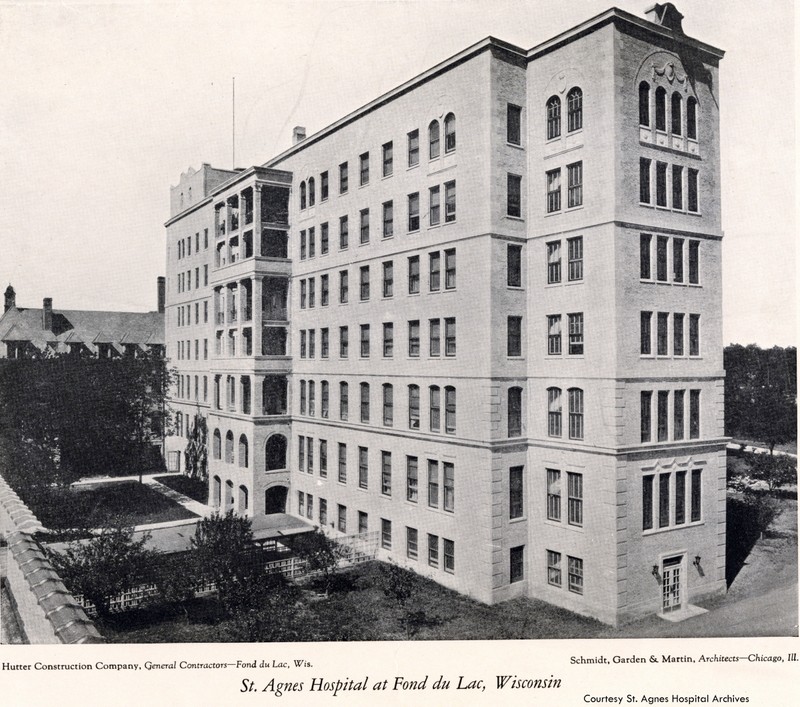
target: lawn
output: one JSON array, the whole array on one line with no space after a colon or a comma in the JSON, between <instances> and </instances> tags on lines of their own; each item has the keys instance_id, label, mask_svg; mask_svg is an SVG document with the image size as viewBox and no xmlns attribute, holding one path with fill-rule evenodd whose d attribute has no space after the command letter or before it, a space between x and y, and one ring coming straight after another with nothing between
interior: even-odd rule
<instances>
[{"instance_id":1,"label":"lawn","mask_svg":"<svg viewBox=\"0 0 800 707\"><path fill-rule=\"evenodd\" d=\"M101 483L64 489L54 489L49 492L26 500L34 513L44 526L52 530L97 528L116 522L128 525L163 522L197 517L196 515L152 488L134 481Z\"/></svg>"},{"instance_id":2,"label":"lawn","mask_svg":"<svg viewBox=\"0 0 800 707\"><path fill-rule=\"evenodd\" d=\"M204 504L208 504L208 493L209 495L208 483L180 474L154 477L154 480L194 500Z\"/></svg>"}]
</instances>

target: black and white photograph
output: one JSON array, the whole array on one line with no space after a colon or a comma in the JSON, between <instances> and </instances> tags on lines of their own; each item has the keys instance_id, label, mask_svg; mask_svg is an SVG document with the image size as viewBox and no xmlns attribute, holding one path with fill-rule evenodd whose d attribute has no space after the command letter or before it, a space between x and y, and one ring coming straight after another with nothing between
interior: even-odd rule
<instances>
[{"instance_id":1,"label":"black and white photograph","mask_svg":"<svg viewBox=\"0 0 800 707\"><path fill-rule=\"evenodd\" d=\"M796 156L795 5L789 0L702 2L487 0L314 0L203 2L114 0L107 2L0 2L0 151L5 173L0 199L0 687L4 704L235 704L275 698L296 705L649 704L798 704Z\"/></svg>"}]
</instances>

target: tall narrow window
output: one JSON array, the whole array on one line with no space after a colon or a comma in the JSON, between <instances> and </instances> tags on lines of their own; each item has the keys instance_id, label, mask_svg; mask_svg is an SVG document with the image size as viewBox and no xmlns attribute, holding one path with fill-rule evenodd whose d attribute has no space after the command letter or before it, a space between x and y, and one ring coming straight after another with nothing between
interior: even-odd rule
<instances>
[{"instance_id":1,"label":"tall narrow window","mask_svg":"<svg viewBox=\"0 0 800 707\"><path fill-rule=\"evenodd\" d=\"M509 316L507 319L507 356L512 357L517 357L522 355L522 317L518 316Z\"/></svg>"},{"instance_id":2,"label":"tall narrow window","mask_svg":"<svg viewBox=\"0 0 800 707\"><path fill-rule=\"evenodd\" d=\"M445 116L444 122L445 144L445 152L449 153L455 150L456 146L456 119L453 113L450 113Z\"/></svg>"},{"instance_id":3,"label":"tall narrow window","mask_svg":"<svg viewBox=\"0 0 800 707\"><path fill-rule=\"evenodd\" d=\"M684 314L680 313L673 313L673 355L678 356L684 356Z\"/></svg>"},{"instance_id":4,"label":"tall narrow window","mask_svg":"<svg viewBox=\"0 0 800 707\"><path fill-rule=\"evenodd\" d=\"M437 185L429 188L429 225L433 226L440 224L440 187Z\"/></svg>"},{"instance_id":5,"label":"tall narrow window","mask_svg":"<svg viewBox=\"0 0 800 707\"><path fill-rule=\"evenodd\" d=\"M682 133L682 96L677 92L673 92L671 99L671 131L673 135L680 136Z\"/></svg>"},{"instance_id":6,"label":"tall narrow window","mask_svg":"<svg viewBox=\"0 0 800 707\"><path fill-rule=\"evenodd\" d=\"M306 184L303 180L300 185L300 209L302 210L306 208Z\"/></svg>"},{"instance_id":7,"label":"tall narrow window","mask_svg":"<svg viewBox=\"0 0 800 707\"><path fill-rule=\"evenodd\" d=\"M583 559L568 556L568 587L569 591L578 594L583 594Z\"/></svg>"},{"instance_id":8,"label":"tall narrow window","mask_svg":"<svg viewBox=\"0 0 800 707\"><path fill-rule=\"evenodd\" d=\"M689 212L697 213L699 208L698 205L698 170L690 168L688 170L687 199L687 207Z\"/></svg>"},{"instance_id":9,"label":"tall narrow window","mask_svg":"<svg viewBox=\"0 0 800 707\"><path fill-rule=\"evenodd\" d=\"M668 440L668 417L669 395L669 391L658 391L657 398L657 439L659 442Z\"/></svg>"},{"instance_id":10,"label":"tall narrow window","mask_svg":"<svg viewBox=\"0 0 800 707\"><path fill-rule=\"evenodd\" d=\"M386 177L391 176L393 172L393 144L391 141L382 145L383 161L383 176Z\"/></svg>"},{"instance_id":11,"label":"tall narrow window","mask_svg":"<svg viewBox=\"0 0 800 707\"><path fill-rule=\"evenodd\" d=\"M368 423L370 418L370 387L368 383L360 383L360 421L363 423Z\"/></svg>"},{"instance_id":12,"label":"tall narrow window","mask_svg":"<svg viewBox=\"0 0 800 707\"><path fill-rule=\"evenodd\" d=\"M383 238L389 238L393 236L393 201L383 202Z\"/></svg>"},{"instance_id":13,"label":"tall narrow window","mask_svg":"<svg viewBox=\"0 0 800 707\"><path fill-rule=\"evenodd\" d=\"M561 553L549 550L547 550L547 578L549 584L560 587L562 584Z\"/></svg>"},{"instance_id":14,"label":"tall narrow window","mask_svg":"<svg viewBox=\"0 0 800 707\"><path fill-rule=\"evenodd\" d=\"M420 261L419 256L412 256L408 258L408 290L409 294L418 294L420 287Z\"/></svg>"},{"instance_id":15,"label":"tall narrow window","mask_svg":"<svg viewBox=\"0 0 800 707\"><path fill-rule=\"evenodd\" d=\"M390 359L393 355L393 323L389 322L383 324L383 356Z\"/></svg>"},{"instance_id":16,"label":"tall narrow window","mask_svg":"<svg viewBox=\"0 0 800 707\"><path fill-rule=\"evenodd\" d=\"M513 217L521 217L521 176L513 174L507 174L507 215Z\"/></svg>"},{"instance_id":17,"label":"tall narrow window","mask_svg":"<svg viewBox=\"0 0 800 707\"><path fill-rule=\"evenodd\" d=\"M693 97L689 97L687 100L686 131L687 137L693 140L697 140L697 100Z\"/></svg>"},{"instance_id":18,"label":"tall narrow window","mask_svg":"<svg viewBox=\"0 0 800 707\"><path fill-rule=\"evenodd\" d=\"M329 389L329 384L327 380L323 380L320 387L321 399L321 417L325 419L329 418L329 400L330 396Z\"/></svg>"},{"instance_id":19,"label":"tall narrow window","mask_svg":"<svg viewBox=\"0 0 800 707\"><path fill-rule=\"evenodd\" d=\"M439 317L429 320L429 340L430 344L429 349L429 353L431 357L437 357L440 355L441 345L441 326Z\"/></svg>"},{"instance_id":20,"label":"tall narrow window","mask_svg":"<svg viewBox=\"0 0 800 707\"><path fill-rule=\"evenodd\" d=\"M518 437L522 435L522 387L510 387L508 391L507 407L508 433L508 437Z\"/></svg>"},{"instance_id":21,"label":"tall narrow window","mask_svg":"<svg viewBox=\"0 0 800 707\"><path fill-rule=\"evenodd\" d=\"M360 301L368 301L370 297L370 280L369 265L360 267Z\"/></svg>"},{"instance_id":22,"label":"tall narrow window","mask_svg":"<svg viewBox=\"0 0 800 707\"><path fill-rule=\"evenodd\" d=\"M370 234L369 209L362 209L360 212L360 243L364 244L369 242Z\"/></svg>"},{"instance_id":23,"label":"tall narrow window","mask_svg":"<svg viewBox=\"0 0 800 707\"><path fill-rule=\"evenodd\" d=\"M342 216L339 221L340 233L339 248L343 250L348 248L349 234L348 216Z\"/></svg>"},{"instance_id":24,"label":"tall narrow window","mask_svg":"<svg viewBox=\"0 0 800 707\"><path fill-rule=\"evenodd\" d=\"M509 103L507 106L507 143L514 145L521 145L521 118L522 108L518 106Z\"/></svg>"},{"instance_id":25,"label":"tall narrow window","mask_svg":"<svg viewBox=\"0 0 800 707\"><path fill-rule=\"evenodd\" d=\"M451 290L456 288L456 248L444 250L445 268L445 290Z\"/></svg>"},{"instance_id":26,"label":"tall narrow window","mask_svg":"<svg viewBox=\"0 0 800 707\"><path fill-rule=\"evenodd\" d=\"M583 526L583 475L579 473L567 472L568 502L568 524L576 526Z\"/></svg>"},{"instance_id":27,"label":"tall narrow window","mask_svg":"<svg viewBox=\"0 0 800 707\"><path fill-rule=\"evenodd\" d=\"M315 186L315 181L312 176L308 181L308 203L309 207L314 206L315 204L316 193Z\"/></svg>"},{"instance_id":28,"label":"tall narrow window","mask_svg":"<svg viewBox=\"0 0 800 707\"><path fill-rule=\"evenodd\" d=\"M507 286L512 287L522 287L522 245L517 245L507 244Z\"/></svg>"},{"instance_id":29,"label":"tall narrow window","mask_svg":"<svg viewBox=\"0 0 800 707\"><path fill-rule=\"evenodd\" d=\"M348 389L348 382L340 382L339 390L340 402L340 419L344 421L348 419L349 398Z\"/></svg>"},{"instance_id":30,"label":"tall narrow window","mask_svg":"<svg viewBox=\"0 0 800 707\"><path fill-rule=\"evenodd\" d=\"M441 258L439 250L429 253L429 291L434 292L440 290L441 268Z\"/></svg>"},{"instance_id":31,"label":"tall narrow window","mask_svg":"<svg viewBox=\"0 0 800 707\"><path fill-rule=\"evenodd\" d=\"M369 153L367 152L362 154L361 154L359 159L360 163L360 185L364 185L368 184L369 180Z\"/></svg>"},{"instance_id":32,"label":"tall narrow window","mask_svg":"<svg viewBox=\"0 0 800 707\"><path fill-rule=\"evenodd\" d=\"M408 390L409 429L420 429L420 393L419 386L415 385L409 385Z\"/></svg>"},{"instance_id":33,"label":"tall narrow window","mask_svg":"<svg viewBox=\"0 0 800 707\"><path fill-rule=\"evenodd\" d=\"M509 519L513 520L524 516L524 491L523 476L524 466L516 466L509 469Z\"/></svg>"},{"instance_id":34,"label":"tall narrow window","mask_svg":"<svg viewBox=\"0 0 800 707\"><path fill-rule=\"evenodd\" d=\"M675 390L673 393L673 438L676 440L680 440L684 439L684 420L685 390Z\"/></svg>"},{"instance_id":35,"label":"tall narrow window","mask_svg":"<svg viewBox=\"0 0 800 707\"><path fill-rule=\"evenodd\" d=\"M348 358L349 352L349 330L347 326L341 326L340 329L340 358Z\"/></svg>"},{"instance_id":36,"label":"tall narrow window","mask_svg":"<svg viewBox=\"0 0 800 707\"><path fill-rule=\"evenodd\" d=\"M640 279L652 279L651 258L651 247L652 235L642 233L640 236Z\"/></svg>"},{"instance_id":37,"label":"tall narrow window","mask_svg":"<svg viewBox=\"0 0 800 707\"><path fill-rule=\"evenodd\" d=\"M546 173L547 191L547 212L552 213L561 210L561 190L560 181L561 169L550 170Z\"/></svg>"},{"instance_id":38,"label":"tall narrow window","mask_svg":"<svg viewBox=\"0 0 800 707\"><path fill-rule=\"evenodd\" d=\"M698 439L700 436L700 390L690 390L689 421L689 439Z\"/></svg>"},{"instance_id":39,"label":"tall narrow window","mask_svg":"<svg viewBox=\"0 0 800 707\"><path fill-rule=\"evenodd\" d=\"M651 179L650 175L651 169L651 160L647 158L640 158L640 179L639 198L641 203L646 204L651 204Z\"/></svg>"},{"instance_id":40,"label":"tall narrow window","mask_svg":"<svg viewBox=\"0 0 800 707\"><path fill-rule=\"evenodd\" d=\"M640 314L640 353L643 355L652 355L652 331L651 327L652 317L652 312L646 311L642 311Z\"/></svg>"},{"instance_id":41,"label":"tall narrow window","mask_svg":"<svg viewBox=\"0 0 800 707\"><path fill-rule=\"evenodd\" d=\"M667 207L667 164L662 162L656 161L656 205L660 207Z\"/></svg>"},{"instance_id":42,"label":"tall narrow window","mask_svg":"<svg viewBox=\"0 0 800 707\"><path fill-rule=\"evenodd\" d=\"M689 356L700 356L700 314L689 314Z\"/></svg>"},{"instance_id":43,"label":"tall narrow window","mask_svg":"<svg viewBox=\"0 0 800 707\"><path fill-rule=\"evenodd\" d=\"M429 139L429 158L432 159L438 158L440 154L440 126L438 120L433 120L429 125L428 131Z\"/></svg>"},{"instance_id":44,"label":"tall narrow window","mask_svg":"<svg viewBox=\"0 0 800 707\"><path fill-rule=\"evenodd\" d=\"M666 90L662 87L658 87L655 92L655 126L657 130L666 131Z\"/></svg>"},{"instance_id":45,"label":"tall narrow window","mask_svg":"<svg viewBox=\"0 0 800 707\"><path fill-rule=\"evenodd\" d=\"M358 447L359 472L358 476L359 488L364 489L368 489L368 450L364 447Z\"/></svg>"},{"instance_id":46,"label":"tall narrow window","mask_svg":"<svg viewBox=\"0 0 800 707\"><path fill-rule=\"evenodd\" d=\"M320 197L321 201L327 200L329 195L329 180L328 171L323 171L320 176Z\"/></svg>"},{"instance_id":47,"label":"tall narrow window","mask_svg":"<svg viewBox=\"0 0 800 707\"><path fill-rule=\"evenodd\" d=\"M428 507L438 508L439 504L439 467L437 461L428 459Z\"/></svg>"},{"instance_id":48,"label":"tall narrow window","mask_svg":"<svg viewBox=\"0 0 800 707\"><path fill-rule=\"evenodd\" d=\"M639 124L643 126L650 126L650 86L646 81L642 81L639 85Z\"/></svg>"},{"instance_id":49,"label":"tall narrow window","mask_svg":"<svg viewBox=\"0 0 800 707\"><path fill-rule=\"evenodd\" d=\"M699 241L689 241L688 264L688 278L690 284L699 284Z\"/></svg>"},{"instance_id":50,"label":"tall narrow window","mask_svg":"<svg viewBox=\"0 0 800 707\"><path fill-rule=\"evenodd\" d=\"M654 475L647 475L642 477L642 526L643 530L648 530L653 528L653 506L654 484Z\"/></svg>"},{"instance_id":51,"label":"tall narrow window","mask_svg":"<svg viewBox=\"0 0 800 707\"><path fill-rule=\"evenodd\" d=\"M561 99L557 96L553 96L547 100L546 109L546 132L548 140L553 139L560 136L561 132Z\"/></svg>"},{"instance_id":52,"label":"tall narrow window","mask_svg":"<svg viewBox=\"0 0 800 707\"><path fill-rule=\"evenodd\" d=\"M347 193L348 189L348 163L344 162L339 165L339 180L340 194Z\"/></svg>"},{"instance_id":53,"label":"tall narrow window","mask_svg":"<svg viewBox=\"0 0 800 707\"><path fill-rule=\"evenodd\" d=\"M439 433L441 424L440 420L441 414L441 403L440 388L437 386L431 386L429 390L429 403L430 431Z\"/></svg>"},{"instance_id":54,"label":"tall narrow window","mask_svg":"<svg viewBox=\"0 0 800 707\"><path fill-rule=\"evenodd\" d=\"M418 559L418 530L414 528L408 527L406 528L407 544L407 557L410 559Z\"/></svg>"},{"instance_id":55,"label":"tall narrow window","mask_svg":"<svg viewBox=\"0 0 800 707\"><path fill-rule=\"evenodd\" d=\"M387 496L391 496L392 490L392 474L391 453L387 451L382 451L381 454L382 461L381 466L381 494Z\"/></svg>"},{"instance_id":56,"label":"tall narrow window","mask_svg":"<svg viewBox=\"0 0 800 707\"><path fill-rule=\"evenodd\" d=\"M443 510L453 513L454 509L454 464L450 462L443 462L442 468L443 474Z\"/></svg>"},{"instance_id":57,"label":"tall narrow window","mask_svg":"<svg viewBox=\"0 0 800 707\"><path fill-rule=\"evenodd\" d=\"M411 357L418 357L420 354L420 325L419 320L409 321L408 346L408 355Z\"/></svg>"},{"instance_id":58,"label":"tall narrow window","mask_svg":"<svg viewBox=\"0 0 800 707\"><path fill-rule=\"evenodd\" d=\"M659 312L657 315L657 355L662 356L668 355L668 333L669 313L663 312Z\"/></svg>"},{"instance_id":59,"label":"tall narrow window","mask_svg":"<svg viewBox=\"0 0 800 707\"><path fill-rule=\"evenodd\" d=\"M667 253L668 243L668 238L665 236L657 236L656 243L656 278L658 281L665 282L667 281L668 265Z\"/></svg>"},{"instance_id":60,"label":"tall narrow window","mask_svg":"<svg viewBox=\"0 0 800 707\"><path fill-rule=\"evenodd\" d=\"M561 282L561 241L554 241L547 244L547 266L548 284L555 284Z\"/></svg>"},{"instance_id":61,"label":"tall narrow window","mask_svg":"<svg viewBox=\"0 0 800 707\"><path fill-rule=\"evenodd\" d=\"M408 194L408 231L411 232L419 230L420 225L419 214L419 193Z\"/></svg>"},{"instance_id":62,"label":"tall narrow window","mask_svg":"<svg viewBox=\"0 0 800 707\"><path fill-rule=\"evenodd\" d=\"M548 436L561 437L561 414L562 410L561 401L561 388L552 387L547 389L548 399Z\"/></svg>"},{"instance_id":63,"label":"tall narrow window","mask_svg":"<svg viewBox=\"0 0 800 707\"><path fill-rule=\"evenodd\" d=\"M678 470L675 475L675 506L674 521L675 525L683 525L686 521L686 478L687 472L684 470Z\"/></svg>"},{"instance_id":64,"label":"tall narrow window","mask_svg":"<svg viewBox=\"0 0 800 707\"><path fill-rule=\"evenodd\" d=\"M691 475L691 522L699 522L702 518L702 471L699 469L693 469Z\"/></svg>"},{"instance_id":65,"label":"tall narrow window","mask_svg":"<svg viewBox=\"0 0 800 707\"><path fill-rule=\"evenodd\" d=\"M439 537L436 535L428 534L428 564L433 567L438 567L439 563Z\"/></svg>"},{"instance_id":66,"label":"tall narrow window","mask_svg":"<svg viewBox=\"0 0 800 707\"><path fill-rule=\"evenodd\" d=\"M583 355L584 349L584 322L583 313L573 313L568 315L569 337L569 355Z\"/></svg>"},{"instance_id":67,"label":"tall narrow window","mask_svg":"<svg viewBox=\"0 0 800 707\"><path fill-rule=\"evenodd\" d=\"M449 181L444 184L445 196L445 223L454 222L456 219L456 181Z\"/></svg>"},{"instance_id":68,"label":"tall narrow window","mask_svg":"<svg viewBox=\"0 0 800 707\"><path fill-rule=\"evenodd\" d=\"M579 236L567 239L568 253L568 281L578 281L583 279L583 240L582 236Z\"/></svg>"},{"instance_id":69,"label":"tall narrow window","mask_svg":"<svg viewBox=\"0 0 800 707\"><path fill-rule=\"evenodd\" d=\"M573 388L568 390L569 412L569 435L570 439L584 439L584 406L583 389Z\"/></svg>"},{"instance_id":70,"label":"tall narrow window","mask_svg":"<svg viewBox=\"0 0 800 707\"><path fill-rule=\"evenodd\" d=\"M678 210L683 210L683 167L676 165L672 165L672 208Z\"/></svg>"},{"instance_id":71,"label":"tall narrow window","mask_svg":"<svg viewBox=\"0 0 800 707\"><path fill-rule=\"evenodd\" d=\"M644 443L650 442L652 438L652 391L641 391L640 396L641 437L641 442Z\"/></svg>"},{"instance_id":72,"label":"tall narrow window","mask_svg":"<svg viewBox=\"0 0 800 707\"><path fill-rule=\"evenodd\" d=\"M582 129L582 92L580 88L574 86L567 95L567 132L573 132Z\"/></svg>"},{"instance_id":73,"label":"tall narrow window","mask_svg":"<svg viewBox=\"0 0 800 707\"><path fill-rule=\"evenodd\" d=\"M419 130L414 130L408 133L408 166L411 167L418 165L419 161Z\"/></svg>"},{"instance_id":74,"label":"tall narrow window","mask_svg":"<svg viewBox=\"0 0 800 707\"><path fill-rule=\"evenodd\" d=\"M456 431L456 389L451 386L446 386L444 390L445 394L445 432L449 434L454 434Z\"/></svg>"},{"instance_id":75,"label":"tall narrow window","mask_svg":"<svg viewBox=\"0 0 800 707\"><path fill-rule=\"evenodd\" d=\"M407 472L406 495L406 499L410 502L416 503L418 499L418 458L414 456L407 456Z\"/></svg>"},{"instance_id":76,"label":"tall narrow window","mask_svg":"<svg viewBox=\"0 0 800 707\"><path fill-rule=\"evenodd\" d=\"M393 386L390 384L383 384L383 424L386 426L393 426Z\"/></svg>"},{"instance_id":77,"label":"tall narrow window","mask_svg":"<svg viewBox=\"0 0 800 707\"><path fill-rule=\"evenodd\" d=\"M327 306L329 303L329 274L323 274L320 278L320 302L321 306Z\"/></svg>"},{"instance_id":78,"label":"tall narrow window","mask_svg":"<svg viewBox=\"0 0 800 707\"><path fill-rule=\"evenodd\" d=\"M346 444L342 443L338 443L338 481L341 483L346 483L347 477L347 463Z\"/></svg>"},{"instance_id":79,"label":"tall narrow window","mask_svg":"<svg viewBox=\"0 0 800 707\"><path fill-rule=\"evenodd\" d=\"M673 238L672 244L673 258L673 281L681 284L684 280L684 240L680 238Z\"/></svg>"},{"instance_id":80,"label":"tall narrow window","mask_svg":"<svg viewBox=\"0 0 800 707\"><path fill-rule=\"evenodd\" d=\"M383 263L383 297L389 298L393 296L393 261L387 261Z\"/></svg>"},{"instance_id":81,"label":"tall narrow window","mask_svg":"<svg viewBox=\"0 0 800 707\"><path fill-rule=\"evenodd\" d=\"M445 331L445 356L451 357L456 355L456 318L449 317L444 319Z\"/></svg>"},{"instance_id":82,"label":"tall narrow window","mask_svg":"<svg viewBox=\"0 0 800 707\"><path fill-rule=\"evenodd\" d=\"M360 327L360 354L362 358L368 358L370 354L370 324L362 324Z\"/></svg>"},{"instance_id":83,"label":"tall narrow window","mask_svg":"<svg viewBox=\"0 0 800 707\"><path fill-rule=\"evenodd\" d=\"M658 476L659 482L659 493L658 522L658 528L668 527L670 523L670 474L665 473Z\"/></svg>"},{"instance_id":84,"label":"tall narrow window","mask_svg":"<svg viewBox=\"0 0 800 707\"><path fill-rule=\"evenodd\" d=\"M560 355L562 351L561 340L561 314L557 315L547 315L548 327L548 355Z\"/></svg>"}]
</instances>

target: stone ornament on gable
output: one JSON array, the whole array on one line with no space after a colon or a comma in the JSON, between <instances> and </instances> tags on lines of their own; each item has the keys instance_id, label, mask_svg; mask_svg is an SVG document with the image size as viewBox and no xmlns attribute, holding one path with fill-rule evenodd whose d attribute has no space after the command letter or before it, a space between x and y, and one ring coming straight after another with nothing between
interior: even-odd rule
<instances>
[{"instance_id":1,"label":"stone ornament on gable","mask_svg":"<svg viewBox=\"0 0 800 707\"><path fill-rule=\"evenodd\" d=\"M658 77L665 77L670 84L676 83L681 84L685 92L687 88L687 77L685 73L681 75L676 71L674 62L668 61L660 68L653 64L653 78L655 82Z\"/></svg>"},{"instance_id":2,"label":"stone ornament on gable","mask_svg":"<svg viewBox=\"0 0 800 707\"><path fill-rule=\"evenodd\" d=\"M563 94L566 89L566 73L562 73L558 75L557 82L558 88L558 92Z\"/></svg>"}]
</instances>

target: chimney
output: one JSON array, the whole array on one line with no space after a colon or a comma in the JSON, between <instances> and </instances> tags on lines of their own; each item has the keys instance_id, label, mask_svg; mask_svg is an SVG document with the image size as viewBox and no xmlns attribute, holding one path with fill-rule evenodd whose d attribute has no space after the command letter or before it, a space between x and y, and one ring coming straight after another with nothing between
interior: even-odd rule
<instances>
[{"instance_id":1,"label":"chimney","mask_svg":"<svg viewBox=\"0 0 800 707\"><path fill-rule=\"evenodd\" d=\"M158 313L165 313L165 277L160 275L157 279L157 309Z\"/></svg>"},{"instance_id":2,"label":"chimney","mask_svg":"<svg viewBox=\"0 0 800 707\"><path fill-rule=\"evenodd\" d=\"M669 3L656 3L645 11L645 16L649 21L667 28L681 34L683 33L682 24L682 20L684 17L673 4Z\"/></svg>"},{"instance_id":3,"label":"chimney","mask_svg":"<svg viewBox=\"0 0 800 707\"><path fill-rule=\"evenodd\" d=\"M12 286L9 284L5 292L5 299L4 312L6 312L10 309L16 307L15 296L15 292Z\"/></svg>"},{"instance_id":4,"label":"chimney","mask_svg":"<svg viewBox=\"0 0 800 707\"><path fill-rule=\"evenodd\" d=\"M306 138L306 128L302 126L296 126L293 130L293 146L300 142Z\"/></svg>"},{"instance_id":5,"label":"chimney","mask_svg":"<svg viewBox=\"0 0 800 707\"><path fill-rule=\"evenodd\" d=\"M48 331L52 330L53 322L52 298L43 298L42 321L42 326L43 330Z\"/></svg>"}]
</instances>

